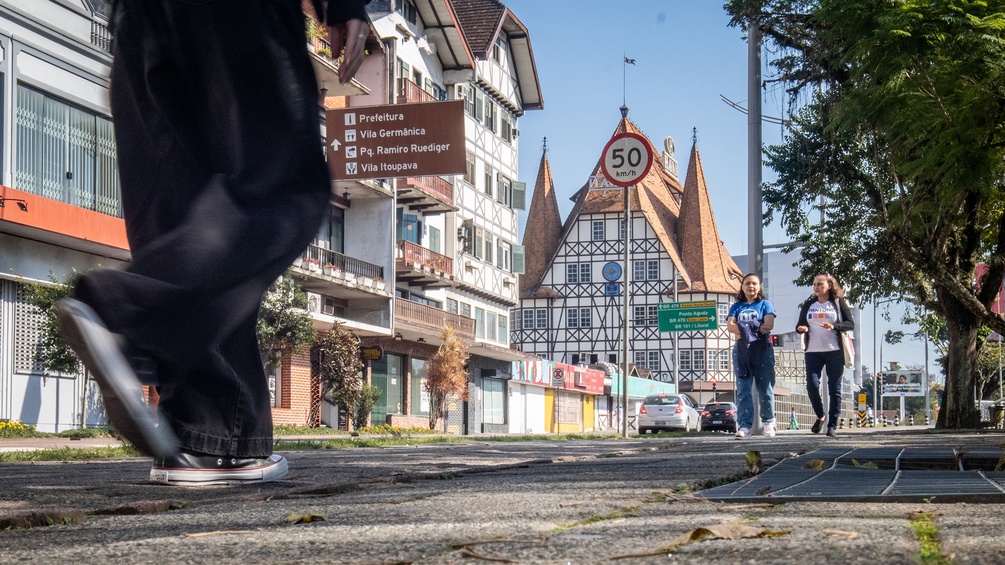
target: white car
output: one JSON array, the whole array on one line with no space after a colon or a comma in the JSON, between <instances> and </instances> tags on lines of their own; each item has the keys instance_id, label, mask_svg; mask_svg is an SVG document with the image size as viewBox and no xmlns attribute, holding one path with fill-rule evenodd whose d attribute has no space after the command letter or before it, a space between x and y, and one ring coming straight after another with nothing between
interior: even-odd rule
<instances>
[{"instance_id":1,"label":"white car","mask_svg":"<svg viewBox=\"0 0 1005 565\"><path fill-rule=\"evenodd\" d=\"M700 431L701 427L700 415L690 399L684 395L660 394L646 397L641 405L638 416L638 430L640 435L651 431L656 432L662 429L682 429L686 431L696 430Z\"/></svg>"}]
</instances>

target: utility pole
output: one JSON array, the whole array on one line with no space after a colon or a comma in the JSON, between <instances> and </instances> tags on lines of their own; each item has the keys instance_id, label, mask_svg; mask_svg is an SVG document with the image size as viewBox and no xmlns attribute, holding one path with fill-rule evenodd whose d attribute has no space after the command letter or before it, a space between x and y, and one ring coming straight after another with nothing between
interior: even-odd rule
<instances>
[{"instance_id":1,"label":"utility pole","mask_svg":"<svg viewBox=\"0 0 1005 565\"><path fill-rule=\"evenodd\" d=\"M755 273L763 283L763 254L762 169L762 136L761 71L761 37L759 29L759 19L760 5L750 19L748 38L748 110L747 114L748 138L748 272ZM762 430L759 396L755 380L751 390L753 409L752 433L758 433Z\"/></svg>"},{"instance_id":2,"label":"utility pole","mask_svg":"<svg viewBox=\"0 0 1005 565\"><path fill-rule=\"evenodd\" d=\"M748 39L748 109L747 113L748 143L748 271L762 277L763 246L762 175L762 115L761 92L761 38L759 28L759 14L754 14L750 21Z\"/></svg>"}]
</instances>

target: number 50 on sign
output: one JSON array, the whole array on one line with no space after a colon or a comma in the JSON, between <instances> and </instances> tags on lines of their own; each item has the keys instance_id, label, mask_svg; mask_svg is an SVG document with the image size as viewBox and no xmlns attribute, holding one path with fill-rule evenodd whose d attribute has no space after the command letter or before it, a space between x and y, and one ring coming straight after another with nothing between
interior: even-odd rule
<instances>
[{"instance_id":1,"label":"number 50 on sign","mask_svg":"<svg viewBox=\"0 0 1005 565\"><path fill-rule=\"evenodd\" d=\"M613 136L603 151L602 171L610 182L617 186L625 187L635 184L647 175L653 164L652 150L650 145L642 135L626 132Z\"/></svg>"}]
</instances>

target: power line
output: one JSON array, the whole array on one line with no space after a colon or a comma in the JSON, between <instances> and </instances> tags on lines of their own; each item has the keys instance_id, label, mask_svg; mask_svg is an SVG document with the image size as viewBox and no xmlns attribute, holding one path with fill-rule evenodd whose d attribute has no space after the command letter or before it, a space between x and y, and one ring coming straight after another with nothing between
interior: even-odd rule
<instances>
[{"instance_id":1,"label":"power line","mask_svg":"<svg viewBox=\"0 0 1005 565\"><path fill-rule=\"evenodd\" d=\"M791 125L792 121L777 117L767 116L762 114L762 121L773 124L778 124L787 126ZM748 115L748 110L744 107L721 94L720 95L721 100L728 105L745 115Z\"/></svg>"}]
</instances>

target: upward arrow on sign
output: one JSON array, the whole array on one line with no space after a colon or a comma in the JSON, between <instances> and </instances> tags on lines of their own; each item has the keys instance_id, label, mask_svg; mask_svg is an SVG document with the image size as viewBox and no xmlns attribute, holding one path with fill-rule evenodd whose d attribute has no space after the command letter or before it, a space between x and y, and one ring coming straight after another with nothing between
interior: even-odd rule
<instances>
[{"instance_id":1,"label":"upward arrow on sign","mask_svg":"<svg viewBox=\"0 0 1005 565\"><path fill-rule=\"evenodd\" d=\"M331 143L331 145L334 151L338 151L340 144L338 139L333 139Z\"/></svg>"}]
</instances>

